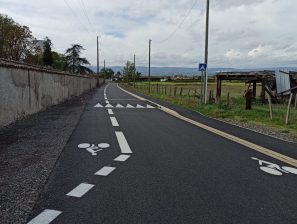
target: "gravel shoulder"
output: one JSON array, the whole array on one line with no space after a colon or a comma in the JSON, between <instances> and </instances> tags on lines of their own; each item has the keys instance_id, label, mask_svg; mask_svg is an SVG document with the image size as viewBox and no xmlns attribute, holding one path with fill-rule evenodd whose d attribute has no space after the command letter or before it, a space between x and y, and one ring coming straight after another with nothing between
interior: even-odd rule
<instances>
[{"instance_id":1,"label":"gravel shoulder","mask_svg":"<svg viewBox=\"0 0 297 224\"><path fill-rule=\"evenodd\" d=\"M76 126L84 109L85 105L86 99L92 96L96 90L78 97L73 98L64 103L51 107L46 110L25 118L7 127L0 129L0 182L1 202L0 207L1 219L1 223L12 223L16 224L25 222L46 182L50 175L63 149Z\"/></svg>"}]
</instances>

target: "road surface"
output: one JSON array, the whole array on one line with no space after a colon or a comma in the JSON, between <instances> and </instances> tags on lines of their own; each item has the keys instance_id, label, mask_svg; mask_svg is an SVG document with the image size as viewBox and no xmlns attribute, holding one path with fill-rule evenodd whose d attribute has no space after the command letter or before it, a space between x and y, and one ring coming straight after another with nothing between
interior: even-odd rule
<instances>
[{"instance_id":1,"label":"road surface","mask_svg":"<svg viewBox=\"0 0 297 224\"><path fill-rule=\"evenodd\" d=\"M27 223L128 223L160 223L164 224L185 223L297 223L297 180L296 169L290 165L231 140L172 116L158 109L156 105L150 102L137 99L118 88L117 84L109 84L98 89L95 95L89 98L79 122L62 153ZM223 131L290 157L297 158L296 145L280 141L276 139L205 118L204 124L210 125ZM196 115L190 114L194 120Z\"/></svg>"}]
</instances>

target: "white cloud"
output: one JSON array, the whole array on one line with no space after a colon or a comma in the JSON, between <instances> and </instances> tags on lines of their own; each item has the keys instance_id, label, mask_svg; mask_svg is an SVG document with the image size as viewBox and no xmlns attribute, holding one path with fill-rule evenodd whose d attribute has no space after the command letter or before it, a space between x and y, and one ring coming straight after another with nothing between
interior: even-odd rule
<instances>
[{"instance_id":1,"label":"white cloud","mask_svg":"<svg viewBox=\"0 0 297 224\"><path fill-rule=\"evenodd\" d=\"M177 27L193 4L194 0L108 0L55 0L47 1L25 0L0 0L1 7L0 12L7 14L21 24L29 26L36 37L40 39L49 36L54 44L55 49L62 52L73 43L80 43L86 48L85 55L92 63L96 64L96 36L102 34L102 44L101 59L105 58L108 65L123 65L125 61L133 59L133 54L137 55L138 65L148 65L148 40L152 38L152 66L182 66L197 67L197 63L204 60L205 1L199 1L174 35L166 41L160 42L168 37ZM213 0L211 2L209 44L209 67L263 67L293 65L295 60L297 66L297 32L295 28L297 1L293 0ZM90 23L85 14L89 16Z\"/></svg>"},{"instance_id":2,"label":"white cloud","mask_svg":"<svg viewBox=\"0 0 297 224\"><path fill-rule=\"evenodd\" d=\"M240 58L241 57L241 53L240 52L233 49L231 49L227 51L224 55L227 59L231 60Z\"/></svg>"}]
</instances>

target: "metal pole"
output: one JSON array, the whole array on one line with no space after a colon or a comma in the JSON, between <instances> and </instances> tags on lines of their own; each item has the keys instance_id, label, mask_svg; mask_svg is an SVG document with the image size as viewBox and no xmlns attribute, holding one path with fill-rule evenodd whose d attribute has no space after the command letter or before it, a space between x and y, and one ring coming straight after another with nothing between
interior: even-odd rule
<instances>
[{"instance_id":1,"label":"metal pole","mask_svg":"<svg viewBox=\"0 0 297 224\"><path fill-rule=\"evenodd\" d=\"M207 0L206 9L206 24L205 41L205 58L204 63L207 64L208 64L208 41L209 25L209 0ZM204 92L204 102L206 105L207 101L207 92L208 80L207 67L206 70L204 73L204 78L205 76L204 83L205 81Z\"/></svg>"},{"instance_id":2,"label":"metal pole","mask_svg":"<svg viewBox=\"0 0 297 224\"><path fill-rule=\"evenodd\" d=\"M97 35L97 75L99 75L99 39Z\"/></svg>"},{"instance_id":3,"label":"metal pole","mask_svg":"<svg viewBox=\"0 0 297 224\"><path fill-rule=\"evenodd\" d=\"M136 71L136 63L135 65L136 61L136 56L134 53L134 81L133 79L134 83L134 87L135 87L135 83Z\"/></svg>"},{"instance_id":4,"label":"metal pole","mask_svg":"<svg viewBox=\"0 0 297 224\"><path fill-rule=\"evenodd\" d=\"M151 71L151 41L153 40L149 40L149 92L150 92L151 78L150 79Z\"/></svg>"}]
</instances>

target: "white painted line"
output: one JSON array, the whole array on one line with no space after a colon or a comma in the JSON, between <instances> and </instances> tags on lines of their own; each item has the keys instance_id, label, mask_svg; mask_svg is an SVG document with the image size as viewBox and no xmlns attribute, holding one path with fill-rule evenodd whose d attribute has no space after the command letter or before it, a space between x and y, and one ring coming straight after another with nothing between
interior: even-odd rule
<instances>
[{"instance_id":1,"label":"white painted line","mask_svg":"<svg viewBox=\"0 0 297 224\"><path fill-rule=\"evenodd\" d=\"M144 107L138 104L137 104L136 108L144 108Z\"/></svg>"},{"instance_id":2,"label":"white painted line","mask_svg":"<svg viewBox=\"0 0 297 224\"><path fill-rule=\"evenodd\" d=\"M99 103L94 106L94 107L98 108L102 108L103 106Z\"/></svg>"},{"instance_id":3,"label":"white painted line","mask_svg":"<svg viewBox=\"0 0 297 224\"><path fill-rule=\"evenodd\" d=\"M118 104L117 103L116 108L124 108L124 106L120 104Z\"/></svg>"},{"instance_id":4,"label":"white painted line","mask_svg":"<svg viewBox=\"0 0 297 224\"><path fill-rule=\"evenodd\" d=\"M110 84L108 84L104 89L104 98L106 101L107 97L107 93L106 95L107 88L108 88Z\"/></svg>"},{"instance_id":5,"label":"white painted line","mask_svg":"<svg viewBox=\"0 0 297 224\"><path fill-rule=\"evenodd\" d=\"M110 104L108 104L104 107L107 108L112 108L114 107Z\"/></svg>"},{"instance_id":6,"label":"white painted line","mask_svg":"<svg viewBox=\"0 0 297 224\"><path fill-rule=\"evenodd\" d=\"M151 109L156 108L152 106L147 104L147 107L145 107Z\"/></svg>"},{"instance_id":7,"label":"white painted line","mask_svg":"<svg viewBox=\"0 0 297 224\"><path fill-rule=\"evenodd\" d=\"M114 161L116 161L123 162L127 160L130 156L131 155L121 155L114 159Z\"/></svg>"},{"instance_id":8,"label":"white painted line","mask_svg":"<svg viewBox=\"0 0 297 224\"><path fill-rule=\"evenodd\" d=\"M123 133L124 132L115 132L120 148L122 153L127 154L131 154L132 152L132 150L131 150L129 145Z\"/></svg>"},{"instance_id":9,"label":"white painted line","mask_svg":"<svg viewBox=\"0 0 297 224\"><path fill-rule=\"evenodd\" d=\"M107 176L117 168L113 167L104 166L104 167L100 169L100 170L95 173L95 175L106 176Z\"/></svg>"},{"instance_id":10,"label":"white painted line","mask_svg":"<svg viewBox=\"0 0 297 224\"><path fill-rule=\"evenodd\" d=\"M114 115L113 111L111 110L113 109L107 109L109 115Z\"/></svg>"},{"instance_id":11,"label":"white painted line","mask_svg":"<svg viewBox=\"0 0 297 224\"><path fill-rule=\"evenodd\" d=\"M81 197L85 194L92 188L96 185L84 183L82 183L79 185L71 191L65 195L75 197Z\"/></svg>"},{"instance_id":12,"label":"white painted line","mask_svg":"<svg viewBox=\"0 0 297 224\"><path fill-rule=\"evenodd\" d=\"M109 101L108 100L104 101L107 103L105 104L109 104Z\"/></svg>"},{"instance_id":13,"label":"white painted line","mask_svg":"<svg viewBox=\"0 0 297 224\"><path fill-rule=\"evenodd\" d=\"M126 108L135 108L135 107L129 104L127 104Z\"/></svg>"},{"instance_id":14,"label":"white painted line","mask_svg":"<svg viewBox=\"0 0 297 224\"><path fill-rule=\"evenodd\" d=\"M117 127L119 126L117 119L114 117L110 117L110 118L112 125L112 126Z\"/></svg>"},{"instance_id":15,"label":"white painted line","mask_svg":"<svg viewBox=\"0 0 297 224\"><path fill-rule=\"evenodd\" d=\"M44 211L34 218L29 222L26 224L48 224L54 220L58 216L62 213L61 211L46 209Z\"/></svg>"}]
</instances>

